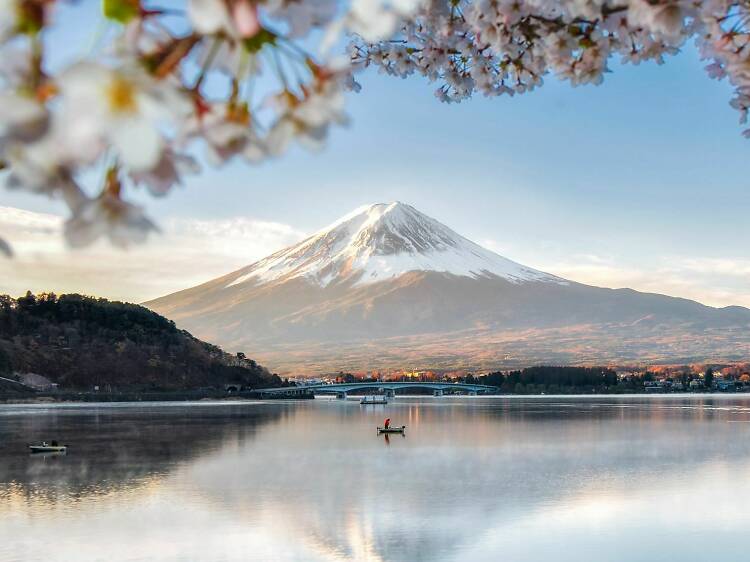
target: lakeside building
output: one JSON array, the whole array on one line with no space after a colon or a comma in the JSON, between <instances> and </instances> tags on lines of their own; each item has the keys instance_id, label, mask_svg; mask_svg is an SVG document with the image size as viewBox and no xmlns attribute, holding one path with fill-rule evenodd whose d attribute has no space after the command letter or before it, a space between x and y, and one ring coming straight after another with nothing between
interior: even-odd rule
<instances>
[{"instance_id":1,"label":"lakeside building","mask_svg":"<svg viewBox=\"0 0 750 562\"><path fill-rule=\"evenodd\" d=\"M673 382L669 380L665 379L661 380L645 381L644 384L644 388L646 393L653 392L658 393L669 392L673 390Z\"/></svg>"},{"instance_id":2,"label":"lakeside building","mask_svg":"<svg viewBox=\"0 0 750 562\"><path fill-rule=\"evenodd\" d=\"M723 392L735 392L738 390L738 386L736 380L720 379L716 381L714 385L717 390Z\"/></svg>"},{"instance_id":3,"label":"lakeside building","mask_svg":"<svg viewBox=\"0 0 750 562\"><path fill-rule=\"evenodd\" d=\"M44 376L33 373L16 373L19 381L23 384L38 391L54 391L58 389L58 384L54 383Z\"/></svg>"},{"instance_id":4,"label":"lakeside building","mask_svg":"<svg viewBox=\"0 0 750 562\"><path fill-rule=\"evenodd\" d=\"M302 387L305 386L325 384L330 384L330 380L325 380L322 378L309 378L297 377L295 378L290 378L289 381L294 383L298 386Z\"/></svg>"}]
</instances>

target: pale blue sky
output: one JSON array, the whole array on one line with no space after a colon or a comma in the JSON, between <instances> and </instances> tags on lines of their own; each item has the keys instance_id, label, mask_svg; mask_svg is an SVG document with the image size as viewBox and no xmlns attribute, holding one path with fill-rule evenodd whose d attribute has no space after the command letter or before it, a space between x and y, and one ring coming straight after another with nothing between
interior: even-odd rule
<instances>
[{"instance_id":1,"label":"pale blue sky","mask_svg":"<svg viewBox=\"0 0 750 562\"><path fill-rule=\"evenodd\" d=\"M750 305L750 255L746 216L750 208L747 169L750 142L742 137L737 114L728 104L732 92L728 84L709 80L693 47L663 65L623 66L613 61L604 85L573 88L550 77L536 92L512 98L486 99L479 97L459 105L443 105L433 97L434 86L417 77L405 80L386 77L371 71L361 75L362 93L349 95L350 127L334 130L324 152L312 155L296 148L284 158L253 168L241 162L188 179L185 187L164 200L147 201L153 215L161 221L177 218L214 220L240 217L288 224L302 233L310 233L363 203L404 200L474 240L528 265L549 269L586 282L680 293L680 281L692 285L681 294L716 304L735 302ZM1 204L41 212L63 213L62 205L3 191Z\"/></svg>"}]
</instances>

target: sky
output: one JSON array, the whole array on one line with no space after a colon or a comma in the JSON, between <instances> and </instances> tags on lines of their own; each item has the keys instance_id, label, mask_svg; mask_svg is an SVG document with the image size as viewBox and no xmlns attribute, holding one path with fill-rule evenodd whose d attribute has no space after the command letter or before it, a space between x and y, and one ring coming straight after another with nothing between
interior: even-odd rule
<instances>
[{"instance_id":1,"label":"sky","mask_svg":"<svg viewBox=\"0 0 750 562\"><path fill-rule=\"evenodd\" d=\"M750 235L747 230L750 193L746 171L750 142L742 137L737 113L729 107L730 85L708 79L696 51L691 46L662 65L623 66L614 60L603 85L574 88L549 76L544 86L527 95L492 99L478 98L447 106L433 97L434 86L417 77L403 80L368 71L359 77L363 92L347 96L350 126L334 130L323 152L311 153L296 148L283 157L255 167L239 162L186 179L184 186L166 198L154 199L140 192L131 197L148 208L163 232L146 245L120 251L101 244L84 251L65 249L58 232L65 209L62 202L0 190L0 236L13 243L16 255L11 261L0 258L0 293L21 294L26 290L86 293L139 302L194 285L229 272L299 240L363 204L399 200L410 204L470 239L520 263L583 283L609 287L626 287L684 297L715 306L750 305ZM94 21L74 27L75 37L62 32L49 38L64 59L91 42L77 30L97 28ZM73 20L64 12L62 22Z\"/></svg>"}]
</instances>

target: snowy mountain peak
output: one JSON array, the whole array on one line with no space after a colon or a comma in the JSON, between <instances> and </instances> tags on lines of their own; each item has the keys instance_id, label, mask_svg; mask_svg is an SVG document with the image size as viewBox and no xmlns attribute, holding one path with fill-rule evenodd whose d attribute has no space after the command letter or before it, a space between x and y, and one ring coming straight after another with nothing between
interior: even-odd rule
<instances>
[{"instance_id":1,"label":"snowy mountain peak","mask_svg":"<svg viewBox=\"0 0 750 562\"><path fill-rule=\"evenodd\" d=\"M344 281L363 284L393 279L411 271L430 271L477 278L491 276L500 277L515 283L530 282L548 282L566 285L565 280L518 264L480 246L461 236L446 226L405 203L393 202L376 204L360 207L298 244L282 250L237 272L228 286L249 282L256 284L304 276L309 280L323 286Z\"/></svg>"},{"instance_id":2,"label":"snowy mountain peak","mask_svg":"<svg viewBox=\"0 0 750 562\"><path fill-rule=\"evenodd\" d=\"M348 248L358 248L366 251L372 255L418 254L426 254L432 251L441 252L455 245L459 236L440 223L418 211L409 205L399 202L368 205L355 210L330 226L316 234L313 238L337 238L342 235L349 238Z\"/></svg>"}]
</instances>

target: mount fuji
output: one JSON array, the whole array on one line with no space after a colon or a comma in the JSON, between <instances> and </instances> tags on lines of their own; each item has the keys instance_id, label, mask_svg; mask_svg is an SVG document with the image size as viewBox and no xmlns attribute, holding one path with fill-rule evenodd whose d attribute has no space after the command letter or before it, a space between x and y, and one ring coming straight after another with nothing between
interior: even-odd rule
<instances>
[{"instance_id":1,"label":"mount fuji","mask_svg":"<svg viewBox=\"0 0 750 562\"><path fill-rule=\"evenodd\" d=\"M300 243L276 253L250 266L227 286L233 286L248 282L267 283L301 277L321 287L347 282L357 286L395 279L412 271L431 271L466 277L498 277L517 283L528 281L567 282L551 275L523 266L476 245L439 222L400 202L386 204L377 204L359 208Z\"/></svg>"},{"instance_id":2,"label":"mount fuji","mask_svg":"<svg viewBox=\"0 0 750 562\"><path fill-rule=\"evenodd\" d=\"M743 359L750 356L750 310L740 307L712 308L693 301L626 289L605 289L577 283L516 263L476 244L407 204L397 202L361 207L299 243L218 279L145 303L198 336L230 349L246 351L283 373L400 368L480 369L548 362L553 363L664 362Z\"/></svg>"}]
</instances>

